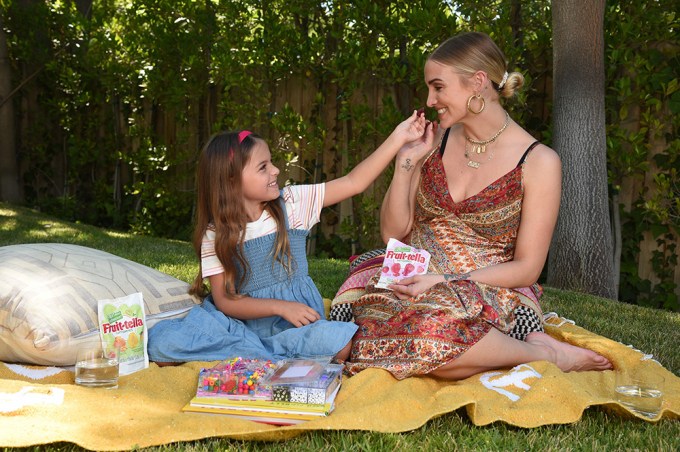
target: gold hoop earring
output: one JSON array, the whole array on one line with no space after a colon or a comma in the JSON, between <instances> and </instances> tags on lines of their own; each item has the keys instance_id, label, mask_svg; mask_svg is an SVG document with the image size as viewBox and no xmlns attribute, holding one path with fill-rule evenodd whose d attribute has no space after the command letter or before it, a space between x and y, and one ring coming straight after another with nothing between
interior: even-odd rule
<instances>
[{"instance_id":1,"label":"gold hoop earring","mask_svg":"<svg viewBox=\"0 0 680 452\"><path fill-rule=\"evenodd\" d=\"M478 114L482 112L484 110L485 106L485 101L483 97L479 94L474 94L469 97L467 103L467 110L470 112L474 114ZM478 111L474 111L471 107L471 103L473 99L477 99L481 101L481 107Z\"/></svg>"}]
</instances>

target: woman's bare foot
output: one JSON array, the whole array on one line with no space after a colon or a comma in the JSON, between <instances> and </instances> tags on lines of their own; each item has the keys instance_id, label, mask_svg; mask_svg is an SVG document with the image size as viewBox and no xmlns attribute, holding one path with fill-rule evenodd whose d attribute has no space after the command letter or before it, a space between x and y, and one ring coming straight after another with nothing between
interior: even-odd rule
<instances>
[{"instance_id":1,"label":"woman's bare foot","mask_svg":"<svg viewBox=\"0 0 680 452\"><path fill-rule=\"evenodd\" d=\"M350 340L343 349L338 352L333 359L333 362L340 364L342 364L349 358L352 346L352 341Z\"/></svg>"},{"instance_id":2,"label":"woman's bare foot","mask_svg":"<svg viewBox=\"0 0 680 452\"><path fill-rule=\"evenodd\" d=\"M527 335L526 342L530 344L547 347L551 350L554 357L551 361L559 367L564 372L576 371L599 370L605 370L612 369L612 365L608 359L591 350L579 347L563 342L557 340L545 333L539 332L534 332Z\"/></svg>"}]
</instances>

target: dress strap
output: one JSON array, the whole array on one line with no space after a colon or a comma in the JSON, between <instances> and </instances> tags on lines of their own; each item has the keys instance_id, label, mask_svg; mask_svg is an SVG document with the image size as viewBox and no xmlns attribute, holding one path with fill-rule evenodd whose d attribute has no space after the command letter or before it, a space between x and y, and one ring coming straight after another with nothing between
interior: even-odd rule
<instances>
[{"instance_id":1,"label":"dress strap","mask_svg":"<svg viewBox=\"0 0 680 452\"><path fill-rule=\"evenodd\" d=\"M527 149L522 156L517 165L517 167L521 166L525 161L526 158L531 150L541 142L537 140L538 141L533 142Z\"/></svg>"},{"instance_id":2,"label":"dress strap","mask_svg":"<svg viewBox=\"0 0 680 452\"><path fill-rule=\"evenodd\" d=\"M443 156L450 130L450 128L447 128L445 132L440 143L440 147L439 151L440 157Z\"/></svg>"}]
</instances>

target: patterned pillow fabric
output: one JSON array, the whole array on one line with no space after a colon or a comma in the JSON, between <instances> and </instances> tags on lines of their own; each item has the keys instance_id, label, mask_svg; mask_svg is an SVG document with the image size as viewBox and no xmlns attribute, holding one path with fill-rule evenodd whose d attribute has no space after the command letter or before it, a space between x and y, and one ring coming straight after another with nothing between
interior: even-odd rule
<instances>
[{"instance_id":1,"label":"patterned pillow fabric","mask_svg":"<svg viewBox=\"0 0 680 452\"><path fill-rule=\"evenodd\" d=\"M183 317L191 307L201 303L199 299L188 294L189 284L151 268L105 252L77 245L49 243L15 245L0 247L0 361L46 365L74 365L75 352L79 344L98 335L98 300L117 298L137 292L142 292L148 329L161 319Z\"/></svg>"},{"instance_id":2,"label":"patterned pillow fabric","mask_svg":"<svg viewBox=\"0 0 680 452\"><path fill-rule=\"evenodd\" d=\"M350 266L348 278L343 283L332 301L329 319L337 321L344 321L348 322L353 321L353 316L351 308L351 304L365 293L365 287L372 277L380 271L384 259L385 249L383 248L366 252L358 256L353 256L350 260Z\"/></svg>"}]
</instances>

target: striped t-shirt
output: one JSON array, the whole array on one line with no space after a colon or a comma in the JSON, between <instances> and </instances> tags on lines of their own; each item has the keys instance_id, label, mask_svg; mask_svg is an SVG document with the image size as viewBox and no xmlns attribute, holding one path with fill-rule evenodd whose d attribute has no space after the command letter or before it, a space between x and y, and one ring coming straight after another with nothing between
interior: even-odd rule
<instances>
[{"instance_id":1,"label":"striped t-shirt","mask_svg":"<svg viewBox=\"0 0 680 452\"><path fill-rule=\"evenodd\" d=\"M313 185L303 185L287 186L282 189L282 195L285 205L289 228L308 230L319 221L325 193L325 183ZM223 267L215 253L215 231L211 225L205 232L201 247L201 254L202 276L204 278L224 272ZM276 232L276 222L265 209L259 219L253 222L247 223L246 229L245 240L249 240Z\"/></svg>"}]
</instances>

